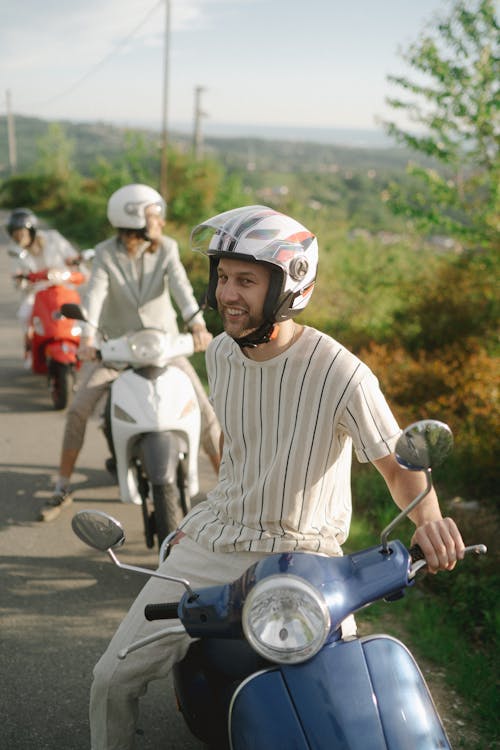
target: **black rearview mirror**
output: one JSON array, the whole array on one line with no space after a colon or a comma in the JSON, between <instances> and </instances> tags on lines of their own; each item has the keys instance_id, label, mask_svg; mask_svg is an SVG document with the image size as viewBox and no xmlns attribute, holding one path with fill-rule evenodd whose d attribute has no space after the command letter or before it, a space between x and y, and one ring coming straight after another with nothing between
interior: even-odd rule
<instances>
[{"instance_id":1,"label":"black rearview mirror","mask_svg":"<svg viewBox=\"0 0 500 750\"><path fill-rule=\"evenodd\" d=\"M83 312L80 307L80 306L74 303L65 303L61 305L60 311L62 315L66 318L85 321L85 317Z\"/></svg>"},{"instance_id":2,"label":"black rearview mirror","mask_svg":"<svg viewBox=\"0 0 500 750\"><path fill-rule=\"evenodd\" d=\"M102 511L92 510L83 510L76 513L72 520L72 528L75 534L86 544L91 547L101 551L107 551L110 549L121 546L125 540L125 534L120 522Z\"/></svg>"}]
</instances>

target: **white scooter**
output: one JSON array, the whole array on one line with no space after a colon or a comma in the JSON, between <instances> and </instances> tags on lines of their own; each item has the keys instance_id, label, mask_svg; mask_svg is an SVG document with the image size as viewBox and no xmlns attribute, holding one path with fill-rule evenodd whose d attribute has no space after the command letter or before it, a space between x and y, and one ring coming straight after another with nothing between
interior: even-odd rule
<instances>
[{"instance_id":1,"label":"white scooter","mask_svg":"<svg viewBox=\"0 0 500 750\"><path fill-rule=\"evenodd\" d=\"M114 339L103 339L98 353L105 365L120 370L118 377L112 382L105 412L105 432L111 443L116 463L116 472L121 502L131 502L142 506L146 545L153 548L155 535L159 546L168 534L176 528L191 506L191 498L198 493L198 456L200 436L200 408L191 380L185 372L175 365L175 357L193 355L193 337L189 334L170 335L156 329L149 328ZM84 320L84 315L80 308L71 304L60 307L64 316Z\"/></svg>"}]
</instances>

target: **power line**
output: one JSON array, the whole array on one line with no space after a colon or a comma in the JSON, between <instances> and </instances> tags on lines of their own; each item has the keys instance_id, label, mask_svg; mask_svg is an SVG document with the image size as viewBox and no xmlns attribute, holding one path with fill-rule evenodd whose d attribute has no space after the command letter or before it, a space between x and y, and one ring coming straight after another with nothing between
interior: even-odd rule
<instances>
[{"instance_id":1,"label":"power line","mask_svg":"<svg viewBox=\"0 0 500 750\"><path fill-rule=\"evenodd\" d=\"M46 106L70 94L97 71L116 55L119 50L134 37L137 32L141 29L157 9L163 5L163 0L159 0L147 13L137 26L124 38L120 41L115 46L108 54L92 67L79 79L68 88L59 94L44 102L38 104L38 106Z\"/></svg>"}]
</instances>

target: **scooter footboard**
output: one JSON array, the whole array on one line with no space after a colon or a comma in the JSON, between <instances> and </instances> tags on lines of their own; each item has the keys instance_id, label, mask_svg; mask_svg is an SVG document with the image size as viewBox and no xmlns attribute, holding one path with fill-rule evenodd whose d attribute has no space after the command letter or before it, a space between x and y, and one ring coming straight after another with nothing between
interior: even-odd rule
<instances>
[{"instance_id":1,"label":"scooter footboard","mask_svg":"<svg viewBox=\"0 0 500 750\"><path fill-rule=\"evenodd\" d=\"M313 659L303 664L281 667L254 675L241 685L233 698L230 717L230 733L233 750L275 750L282 747L291 750L398 750L405 748L413 750L452 750L424 680L412 656L400 642L387 636L374 636L369 638L337 642L325 648Z\"/></svg>"}]
</instances>

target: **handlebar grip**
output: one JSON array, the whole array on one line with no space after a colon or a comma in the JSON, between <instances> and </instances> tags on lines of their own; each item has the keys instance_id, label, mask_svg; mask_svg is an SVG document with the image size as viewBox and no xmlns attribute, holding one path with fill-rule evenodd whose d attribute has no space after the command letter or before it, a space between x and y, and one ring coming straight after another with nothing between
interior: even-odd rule
<instances>
[{"instance_id":1,"label":"handlebar grip","mask_svg":"<svg viewBox=\"0 0 500 750\"><path fill-rule=\"evenodd\" d=\"M409 552L412 563L414 563L420 560L425 560L425 556L421 548L418 544L414 544L409 550Z\"/></svg>"},{"instance_id":2,"label":"handlebar grip","mask_svg":"<svg viewBox=\"0 0 500 750\"><path fill-rule=\"evenodd\" d=\"M146 605L144 612L145 618L149 621L164 619L178 619L178 602L174 603L166 603L150 604Z\"/></svg>"}]
</instances>

